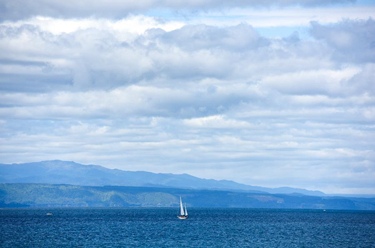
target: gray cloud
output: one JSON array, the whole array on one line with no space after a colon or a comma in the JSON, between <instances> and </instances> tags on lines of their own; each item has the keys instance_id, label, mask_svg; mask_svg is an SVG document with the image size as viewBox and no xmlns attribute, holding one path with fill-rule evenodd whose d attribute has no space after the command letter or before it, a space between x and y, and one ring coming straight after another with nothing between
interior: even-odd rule
<instances>
[{"instance_id":1,"label":"gray cloud","mask_svg":"<svg viewBox=\"0 0 375 248\"><path fill-rule=\"evenodd\" d=\"M365 94L373 96L375 96L375 64L371 63L372 64L366 64L360 72L354 76L349 81L345 82L345 86L353 92L355 92L358 94Z\"/></svg>"},{"instance_id":2,"label":"gray cloud","mask_svg":"<svg viewBox=\"0 0 375 248\"><path fill-rule=\"evenodd\" d=\"M19 27L1 26L3 35L0 40L0 48L2 52L0 63L2 74L0 78L2 94L6 106L17 106L16 109L2 109L3 115L16 118L30 117L39 118L49 118L50 111L45 106L49 103L53 105L53 116L69 118L69 116L102 117L131 115L197 117L221 114L242 105L248 104L258 106L262 104L280 106L291 103L335 105L353 101L342 97L359 97L365 93L372 95L372 63L359 67L354 59L351 66L331 59L331 50L340 52L341 47L335 47L333 43L328 47L325 40L312 41L296 39L267 39L260 36L250 25L241 25L221 28L202 25L185 26L179 29L168 32L156 29L151 29L133 39L120 38L115 30L104 30L93 28L79 30L71 33L54 35L48 32L40 30L37 26L23 25ZM336 26L354 25L348 20ZM99 105L94 102L98 98L104 99ZM21 97L10 92L24 92ZM313 24L313 29L317 27L327 28L318 24ZM364 104L372 104L370 100L363 99ZM30 96L26 92L33 92L37 94ZM67 101L75 104L66 106ZM370 24L369 31L373 30Z\"/></svg>"},{"instance_id":3,"label":"gray cloud","mask_svg":"<svg viewBox=\"0 0 375 248\"><path fill-rule=\"evenodd\" d=\"M280 6L299 5L309 6L324 5L346 3L351 3L356 0L307 0L303 1L291 0L281 0L275 1L271 0L263 1L250 0L252 1L240 0L231 0L233 1L217 0L189 1L176 0L172 1L168 0L154 0L138 1L132 0L128 1L112 0L97 0L93 1L85 0L81 1L63 0L52 1L46 0L4 0L0 2L0 15L2 20L14 20L28 18L39 15L44 16L59 17L57 18L88 17L90 16L112 18L120 18L125 16L129 13L137 11L146 11L153 8L165 8L175 10L191 10L195 11L226 8L255 6L256 7Z\"/></svg>"},{"instance_id":4,"label":"gray cloud","mask_svg":"<svg viewBox=\"0 0 375 248\"><path fill-rule=\"evenodd\" d=\"M245 52L248 50L258 48L269 44L268 40L260 36L251 26L245 24L241 24L233 27L219 28L205 25L185 26L180 29L174 31L163 33L159 37L167 44L172 44L187 50L191 51L205 49L220 49L232 51ZM154 33L151 29L149 32Z\"/></svg>"},{"instance_id":5,"label":"gray cloud","mask_svg":"<svg viewBox=\"0 0 375 248\"><path fill-rule=\"evenodd\" d=\"M369 18L367 21L361 20L354 21L350 20L345 20L339 23L330 25L323 25L313 22L312 25L311 34L317 39L324 40L327 44L333 48L332 52L333 57L338 61L347 62L358 62L369 63L367 62L375 63L375 21Z\"/></svg>"},{"instance_id":6,"label":"gray cloud","mask_svg":"<svg viewBox=\"0 0 375 248\"><path fill-rule=\"evenodd\" d=\"M117 37L112 32L93 28L81 30L67 34L54 35L48 32L42 31L36 26L25 25L18 27L9 27L5 25L1 27L3 34L0 45L3 73L3 81L2 90L36 91L61 90L112 89L121 86L150 81L165 84L188 80L198 81L207 78L217 79L244 80L248 82L255 82L266 76L283 73L289 73L299 70L314 70L332 68L324 46L319 43L271 40L262 37L249 25L242 24L234 27L220 28L200 25L196 26L187 26L171 32L162 32L155 30L150 30L134 40L124 41ZM21 82L26 79L31 87L21 87L13 82L18 78ZM57 85L52 87L45 87L47 81Z\"/></svg>"},{"instance_id":7,"label":"gray cloud","mask_svg":"<svg viewBox=\"0 0 375 248\"><path fill-rule=\"evenodd\" d=\"M115 38L111 33L96 29L80 30L70 34L55 35L39 30L38 27L28 25L15 28L2 25L3 35L1 42L4 72L2 90L12 90L11 86L22 91L44 91L49 89L45 83L53 81L55 85L51 90L69 90L70 85L77 89L84 89L89 87L109 89L119 86L160 77L179 79L189 78L198 79L207 77L218 78L226 78L237 70L236 66L247 58L243 54L269 44L268 40L260 37L249 25L243 25L227 28L220 28L204 26L188 26L176 31L159 33L155 36L155 30L151 30L133 42L127 43ZM18 80L22 81L27 80L31 88L17 86L14 82ZM16 44L22 46L21 52ZM229 61L236 62L232 65Z\"/></svg>"},{"instance_id":8,"label":"gray cloud","mask_svg":"<svg viewBox=\"0 0 375 248\"><path fill-rule=\"evenodd\" d=\"M369 192L374 190L375 164L374 143L375 135L374 65L369 45L372 38L373 21L345 21L332 25L312 24L312 39L300 39L296 35L285 39L261 37L249 24L221 28L201 25L190 25L170 31L152 28L144 33L133 34L105 26L83 28L67 33L50 33L36 25L15 25L3 23L0 28L0 143L1 147L0 158L2 162L18 162L51 159L64 159L125 169L161 172L188 173L205 178L231 179L246 183L267 186L293 186L324 190L328 192ZM332 39L333 34L342 31L363 46L357 47L351 42L344 48Z\"/></svg>"}]
</instances>

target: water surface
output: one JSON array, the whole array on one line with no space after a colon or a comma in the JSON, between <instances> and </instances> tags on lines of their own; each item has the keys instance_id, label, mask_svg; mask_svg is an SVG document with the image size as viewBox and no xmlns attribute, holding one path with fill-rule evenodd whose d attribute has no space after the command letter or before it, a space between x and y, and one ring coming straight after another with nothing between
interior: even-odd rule
<instances>
[{"instance_id":1,"label":"water surface","mask_svg":"<svg viewBox=\"0 0 375 248\"><path fill-rule=\"evenodd\" d=\"M243 209L205 209L193 208L189 209L189 220L179 220L176 216L179 210L173 209L165 209L125 208L117 209L107 208L101 209L80 209L0 209L0 247L7 247L153 247L375 247L375 212L357 211L287 210ZM47 217L48 211L54 214Z\"/></svg>"}]
</instances>

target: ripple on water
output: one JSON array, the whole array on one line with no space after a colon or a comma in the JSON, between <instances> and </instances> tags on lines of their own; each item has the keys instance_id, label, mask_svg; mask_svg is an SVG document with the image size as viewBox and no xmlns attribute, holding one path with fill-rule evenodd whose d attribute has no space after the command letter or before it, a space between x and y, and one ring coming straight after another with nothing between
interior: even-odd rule
<instances>
[{"instance_id":1,"label":"ripple on water","mask_svg":"<svg viewBox=\"0 0 375 248\"><path fill-rule=\"evenodd\" d=\"M237 209L191 209L189 220L177 220L175 209L140 209L133 208L111 209L88 209L0 209L0 237L1 247L123 247L127 246L140 247L144 246L155 247L318 247L375 247L375 212L353 211L283 210ZM54 215L48 216L48 211Z\"/></svg>"}]
</instances>

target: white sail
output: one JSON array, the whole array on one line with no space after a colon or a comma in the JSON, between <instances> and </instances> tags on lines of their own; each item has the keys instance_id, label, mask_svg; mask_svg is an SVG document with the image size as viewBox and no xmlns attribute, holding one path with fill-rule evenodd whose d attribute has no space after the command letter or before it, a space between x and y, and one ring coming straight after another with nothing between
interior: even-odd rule
<instances>
[{"instance_id":1,"label":"white sail","mask_svg":"<svg viewBox=\"0 0 375 248\"><path fill-rule=\"evenodd\" d=\"M186 207L186 202L185 204L185 216L188 216L188 213Z\"/></svg>"},{"instance_id":2,"label":"white sail","mask_svg":"<svg viewBox=\"0 0 375 248\"><path fill-rule=\"evenodd\" d=\"M180 198L180 215L182 216L186 215L184 213L184 211L182 203L181 196Z\"/></svg>"}]
</instances>

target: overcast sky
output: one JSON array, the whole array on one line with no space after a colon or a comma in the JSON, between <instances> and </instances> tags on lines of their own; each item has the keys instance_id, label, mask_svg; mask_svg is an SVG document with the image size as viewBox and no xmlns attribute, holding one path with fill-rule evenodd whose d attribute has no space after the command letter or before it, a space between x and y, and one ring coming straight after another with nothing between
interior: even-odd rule
<instances>
[{"instance_id":1,"label":"overcast sky","mask_svg":"<svg viewBox=\"0 0 375 248\"><path fill-rule=\"evenodd\" d=\"M375 5L372 1L332 0L282 0L276 1L226 0L126 0L0 0L0 163L15 163L58 159L134 171L139 170L164 173L186 173L202 178L227 179L246 184L271 187L287 186L319 190L329 193L375 193Z\"/></svg>"}]
</instances>

